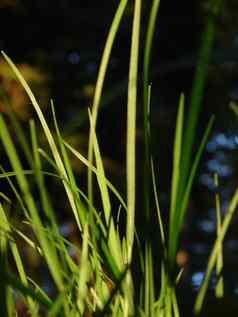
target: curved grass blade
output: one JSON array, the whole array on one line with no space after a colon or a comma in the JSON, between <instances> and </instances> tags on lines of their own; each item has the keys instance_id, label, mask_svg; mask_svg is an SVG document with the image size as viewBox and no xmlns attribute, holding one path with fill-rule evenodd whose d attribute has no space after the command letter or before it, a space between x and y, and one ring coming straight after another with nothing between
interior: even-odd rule
<instances>
[{"instance_id":1,"label":"curved grass blade","mask_svg":"<svg viewBox=\"0 0 238 317\"><path fill-rule=\"evenodd\" d=\"M96 85L93 103L92 110L92 121L96 132L97 119L99 106L100 104L105 77L113 45L116 35L118 31L121 20L127 4L128 0L121 0L119 4L113 20L109 30L104 49L100 65ZM89 168L88 173L88 188L89 200L93 199L92 176L92 172ZM90 131L88 151L88 159L91 164L93 159L93 154L92 135Z\"/></svg>"},{"instance_id":2,"label":"curved grass blade","mask_svg":"<svg viewBox=\"0 0 238 317\"><path fill-rule=\"evenodd\" d=\"M2 51L2 54L14 73L25 90L30 99L35 110L37 114L43 129L51 150L55 161L61 174L64 176L63 183L66 192L73 212L78 226L81 231L81 226L79 217L77 207L75 204L74 198L72 193L70 189L64 179L68 179L68 177L63 163L58 150L51 132L47 124L40 107L37 102L29 86L23 77L20 72L8 56Z\"/></svg>"}]
</instances>

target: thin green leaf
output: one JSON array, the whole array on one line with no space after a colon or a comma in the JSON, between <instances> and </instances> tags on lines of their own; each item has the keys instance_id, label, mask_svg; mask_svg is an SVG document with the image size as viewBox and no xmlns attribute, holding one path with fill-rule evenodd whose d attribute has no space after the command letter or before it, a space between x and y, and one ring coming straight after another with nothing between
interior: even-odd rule
<instances>
[{"instance_id":1,"label":"thin green leaf","mask_svg":"<svg viewBox=\"0 0 238 317\"><path fill-rule=\"evenodd\" d=\"M223 250L222 245L221 243L219 253L217 257L216 268L216 273L218 280L215 289L215 293L217 298L219 298L223 297L224 293L224 283L222 274L223 266ZM222 219L221 218L221 208L220 195L217 193L215 193L215 199L216 219L216 228L217 236L219 236L220 235ZM216 189L219 185L218 176L216 173L214 176L214 183Z\"/></svg>"},{"instance_id":2,"label":"thin green leaf","mask_svg":"<svg viewBox=\"0 0 238 317\"><path fill-rule=\"evenodd\" d=\"M57 165L60 172L64 177L64 178L68 180L67 174L66 172L62 161L58 150L51 132L46 122L40 107L37 102L29 86L23 77L20 72L8 56L2 51L2 54L7 62L11 68L28 95L37 114L43 129L48 142L52 152L55 162ZM81 229L81 226L78 214L73 195L70 189L65 181L63 179L63 184L65 189L71 206L79 229Z\"/></svg>"},{"instance_id":3,"label":"thin green leaf","mask_svg":"<svg viewBox=\"0 0 238 317\"><path fill-rule=\"evenodd\" d=\"M217 260L220 251L220 247L224 239L225 235L232 220L235 211L238 205L238 188L237 188L231 199L229 204L223 221L220 230L219 234L214 244L211 254L209 258L205 275L197 296L195 301L194 310L196 314L199 314L201 310L206 292L208 287L208 283L213 269Z\"/></svg>"},{"instance_id":4,"label":"thin green leaf","mask_svg":"<svg viewBox=\"0 0 238 317\"><path fill-rule=\"evenodd\" d=\"M127 222L126 229L127 251L127 260L129 264L131 262L134 239L135 225L135 194L136 190L135 173L136 163L135 159L136 153L136 119L137 97L137 83L138 67L139 47L140 29L141 7L141 0L136 0L135 3L133 23L131 44L130 59L129 73L128 90L127 113L127 135L126 158L127 180Z\"/></svg>"},{"instance_id":5,"label":"thin green leaf","mask_svg":"<svg viewBox=\"0 0 238 317\"><path fill-rule=\"evenodd\" d=\"M111 25L109 31L106 41L101 61L98 74L95 91L92 110L92 121L96 132L97 119L99 106L100 104L105 77L112 49L119 26L124 12L128 1L126 0L121 0L119 4ZM91 201L93 196L92 191L93 193L92 186L92 172L89 168L88 173L88 187L89 201ZM92 164L93 156L93 150L92 137L91 132L89 138L88 155L88 159L91 165Z\"/></svg>"}]
</instances>

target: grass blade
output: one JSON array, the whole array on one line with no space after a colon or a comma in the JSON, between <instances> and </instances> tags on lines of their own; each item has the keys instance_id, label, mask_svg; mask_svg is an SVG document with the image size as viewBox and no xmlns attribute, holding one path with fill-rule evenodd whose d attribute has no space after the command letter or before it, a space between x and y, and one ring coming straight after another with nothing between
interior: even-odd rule
<instances>
[{"instance_id":1,"label":"grass blade","mask_svg":"<svg viewBox=\"0 0 238 317\"><path fill-rule=\"evenodd\" d=\"M98 111L101 99L103 86L104 84L106 72L108 65L113 45L120 23L128 1L126 0L121 0L119 4L113 20L107 37L102 57L99 69L96 85L93 103L92 112L92 121L96 131ZM90 169L88 171L88 184L89 202L93 196L92 190L93 192L92 185L92 173ZM88 159L92 164L93 156L93 152L92 137L91 132L89 138L88 155Z\"/></svg>"},{"instance_id":2,"label":"grass blade","mask_svg":"<svg viewBox=\"0 0 238 317\"><path fill-rule=\"evenodd\" d=\"M136 164L135 160L136 138L136 118L137 96L137 80L138 68L139 46L140 27L141 9L141 0L137 0L135 3L134 15L133 24L131 46L130 60L129 73L128 92L127 113L127 145L126 149L127 179L127 222L126 229L127 251L127 260L129 264L131 261L134 238L135 226L135 193L136 189L135 178L135 170Z\"/></svg>"},{"instance_id":3,"label":"grass blade","mask_svg":"<svg viewBox=\"0 0 238 317\"><path fill-rule=\"evenodd\" d=\"M171 195L170 210L169 233L169 241L172 237L176 226L177 226L177 215L176 211L178 207L178 189L180 177L181 167L181 152L183 132L183 128L184 106L184 96L182 93L180 99L179 103L179 107L177 117L174 146L173 157L173 168L171 188ZM170 248L170 242L169 243L169 250Z\"/></svg>"},{"instance_id":4,"label":"grass blade","mask_svg":"<svg viewBox=\"0 0 238 317\"><path fill-rule=\"evenodd\" d=\"M93 173L98 174L98 170L81 154L76 150L69 145L65 140L64 143L69 150L84 164L89 168L91 169ZM107 185L114 194L118 199L121 204L126 211L127 209L127 207L125 202L121 196L116 188L107 180Z\"/></svg>"},{"instance_id":5,"label":"grass blade","mask_svg":"<svg viewBox=\"0 0 238 317\"><path fill-rule=\"evenodd\" d=\"M217 298L219 298L223 297L224 293L224 283L222 274L223 266L223 250L222 245L221 243L219 253L217 257L216 268L216 274L218 279L217 282L215 289L215 294ZM215 193L215 200L216 218L217 238L220 234L221 230L221 225L222 221L221 216L221 208L220 195L217 193ZM216 189L219 185L218 176L216 173L214 176L214 183Z\"/></svg>"},{"instance_id":6,"label":"grass blade","mask_svg":"<svg viewBox=\"0 0 238 317\"><path fill-rule=\"evenodd\" d=\"M174 230L172 236L171 234L171 238L169 248L169 258L172 269L173 268L175 261L176 254L177 250L179 235L184 219L192 187L199 163L208 138L210 132L214 121L214 117L211 117L211 118L204 133L193 163L188 180L188 181L184 195L182 199L176 208L176 215L174 216L177 222L176 226L174 226ZM180 196L179 199L181 199Z\"/></svg>"},{"instance_id":7,"label":"grass blade","mask_svg":"<svg viewBox=\"0 0 238 317\"><path fill-rule=\"evenodd\" d=\"M51 107L53 116L54 124L58 140L59 145L61 152L66 171L69 179L70 186L75 189L78 187L77 186L72 167L69 160L67 152L64 145L62 136L60 132L56 117L53 101L51 99ZM77 192L77 190L73 190L73 192L75 195L75 203L77 207L77 209L79 213L80 222L83 226L85 222L85 219L87 211L86 208L81 201L80 197Z\"/></svg>"},{"instance_id":8,"label":"grass blade","mask_svg":"<svg viewBox=\"0 0 238 317\"><path fill-rule=\"evenodd\" d=\"M27 180L23 172L23 169L17 153L10 136L2 116L0 116L0 137L3 143L6 152L8 156L11 163L12 167L16 174L17 181L22 193L26 205L28 209L29 214L31 218L33 226L45 257L52 275L55 281L58 288L63 290L64 286L60 272L58 260L53 246L49 244L44 234L43 226L40 218L33 198L31 194Z\"/></svg>"},{"instance_id":9,"label":"grass blade","mask_svg":"<svg viewBox=\"0 0 238 317\"><path fill-rule=\"evenodd\" d=\"M2 54L14 73L25 90L30 99L33 106L37 114L43 129L48 142L50 147L55 161L61 174L63 175L66 180L68 180L67 174L66 172L62 161L58 150L51 132L46 122L40 107L39 106L29 86L23 77L20 72L8 56L2 51ZM73 212L79 229L81 229L81 226L78 213L77 207L76 207L73 195L64 179L63 180L63 184L65 188Z\"/></svg>"},{"instance_id":10,"label":"grass blade","mask_svg":"<svg viewBox=\"0 0 238 317\"><path fill-rule=\"evenodd\" d=\"M238 187L235 191L229 204L223 221L220 230L219 235L216 240L213 247L211 254L209 258L205 275L197 296L194 307L195 314L199 314L201 310L206 292L208 287L208 283L213 269L217 260L220 251L220 247L224 239L226 233L233 217L235 211L238 205Z\"/></svg>"},{"instance_id":11,"label":"grass blade","mask_svg":"<svg viewBox=\"0 0 238 317\"><path fill-rule=\"evenodd\" d=\"M223 4L223 0L213 0L210 5L211 6L206 25L204 32L202 34L201 48L200 49L197 65L194 77L190 99L188 112L188 116L186 122L185 132L183 144L182 164L182 168L181 168L183 172L181 176L180 187L180 195L183 195L183 191L185 190L187 180L190 168L192 157L192 149L195 137L195 132L197 127L201 104L204 93L205 86L207 77L209 64L211 57L215 35L216 24L216 20L220 13Z\"/></svg>"}]
</instances>

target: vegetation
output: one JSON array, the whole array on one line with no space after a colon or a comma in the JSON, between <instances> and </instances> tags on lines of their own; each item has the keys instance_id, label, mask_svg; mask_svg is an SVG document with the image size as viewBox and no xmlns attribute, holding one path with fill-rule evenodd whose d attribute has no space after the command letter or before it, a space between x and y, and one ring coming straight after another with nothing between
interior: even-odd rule
<instances>
[{"instance_id":1,"label":"vegetation","mask_svg":"<svg viewBox=\"0 0 238 317\"><path fill-rule=\"evenodd\" d=\"M152 4L145 43L140 43L141 9L141 0L135 0L132 30L128 83L126 159L126 183L127 193L125 199L107 178L96 132L97 121L104 81L111 52L116 35L127 4L127 0L121 0L109 31L98 74L93 105L88 111L90 126L88 154L87 158L69 144L63 137L58 124L52 100L51 105L54 127L54 131L49 128L40 106L20 71L6 54L2 52L7 64L28 95L48 144L48 151L39 147L39 131L33 118L29 122L29 141L16 117L12 118L27 165L20 156L12 135L2 114L0 116L0 138L11 167L10 172L2 167L0 178L8 184L11 194L1 191L0 215L0 267L1 273L0 304L2 316L21 316L19 305L24 308L29 316L173 316L180 317L180 310L177 299L177 286L183 273L176 267L176 257L179 246L179 241L193 184L202 154L214 121L213 117L209 120L198 149L193 153L193 148L198 119L215 32L215 20L221 9L222 1L212 1L203 37L190 99L188 105L182 92L178 107L174 136L173 167L170 198L169 221L167 227L160 209L159 195L157 186L158 178L150 147L151 138L150 121L150 99L153 92L150 83L150 60L155 26L158 14L160 1L154 0ZM152 243L153 237L145 231L142 238L137 231L135 220L137 216L135 206L137 195L136 172L136 118L138 103L138 78L139 50L144 44L143 83L144 126L144 191L143 204L145 227L149 226L155 210L157 214L160 250L154 250ZM216 296L220 297L224 294L222 275L223 260L222 253L222 244L238 203L238 187L228 205L224 219L222 219L220 209L220 197L216 193L217 229L217 237L207 264L207 271L194 303L194 313L199 314L202 308L212 270L216 270L218 281L215 290ZM60 219L59 210L55 208L48 184L52 178L55 186L64 188L64 198L76 224L77 243L65 237L60 230ZM50 286L50 292L44 289L40 275L34 279L28 270L23 248L30 248L30 252L39 258ZM74 155L88 169L88 193L81 192L80 181L75 177L69 155ZM21 227L12 220L9 207L12 203L12 192L14 196L14 206L21 221ZM101 208L95 207L94 198L95 186L100 194ZM136 275L135 259L140 261L139 268L141 274ZM118 210L113 210L112 198L118 201ZM188 115L185 119L184 107L189 107ZM160 278L155 279L155 271L160 270ZM158 263L154 256L155 252L159 254ZM215 175L214 183L218 187L218 179ZM140 276L140 280L135 281L135 276Z\"/></svg>"}]
</instances>

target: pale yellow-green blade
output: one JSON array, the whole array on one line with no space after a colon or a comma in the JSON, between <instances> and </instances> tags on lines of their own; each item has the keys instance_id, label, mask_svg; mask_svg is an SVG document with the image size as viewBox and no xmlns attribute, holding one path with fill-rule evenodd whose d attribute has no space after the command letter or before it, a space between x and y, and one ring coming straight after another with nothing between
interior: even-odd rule
<instances>
[{"instance_id":1,"label":"pale yellow-green blade","mask_svg":"<svg viewBox=\"0 0 238 317\"><path fill-rule=\"evenodd\" d=\"M68 180L67 174L64 167L63 163L58 150L51 132L47 124L40 107L28 84L27 83L20 72L9 57L2 51L2 53L5 59L11 68L28 95L35 110L37 114L43 129L48 142L50 147L56 163L60 172L64 177L64 178ZM78 226L81 230L81 226L78 214L78 211L76 207L73 195L69 187L65 181L63 179L63 183L71 206Z\"/></svg>"}]
</instances>

